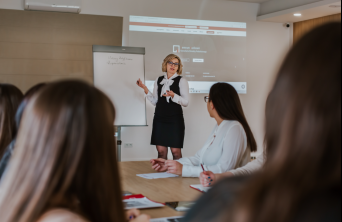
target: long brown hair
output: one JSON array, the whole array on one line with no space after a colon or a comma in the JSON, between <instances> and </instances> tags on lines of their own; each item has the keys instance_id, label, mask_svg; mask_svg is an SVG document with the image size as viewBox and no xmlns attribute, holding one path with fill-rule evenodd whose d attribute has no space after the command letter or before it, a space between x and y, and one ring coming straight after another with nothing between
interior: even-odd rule
<instances>
[{"instance_id":1,"label":"long brown hair","mask_svg":"<svg viewBox=\"0 0 342 222\"><path fill-rule=\"evenodd\" d=\"M25 110L19 131L14 155L12 159L7 173L1 186L3 193L0 197L0 213L2 222L35 222L48 210L56 208L64 208L72 211L74 207L68 204L74 200L78 202L75 211L80 210L89 221L96 222L120 222L125 221L122 199L120 180L116 155L116 148L113 125L115 117L115 110L109 99L100 91L86 83L74 80L52 83L43 88L39 93L32 98Z\"/></svg>"},{"instance_id":2,"label":"long brown hair","mask_svg":"<svg viewBox=\"0 0 342 222\"><path fill-rule=\"evenodd\" d=\"M235 221L242 222L284 222L293 221L304 200L321 192L327 192L340 193L341 187L341 23L332 23L316 29L300 40L289 53L279 73L275 84L267 102L266 113L266 137L267 161L263 171L252 180L242 191L236 210ZM313 216L312 221L318 220L315 216L318 212L311 212Z\"/></svg>"},{"instance_id":3,"label":"long brown hair","mask_svg":"<svg viewBox=\"0 0 342 222\"><path fill-rule=\"evenodd\" d=\"M245 116L241 103L240 99L237 92L234 87L229 84L225 83L217 83L212 86L210 90L209 99L213 104L218 114L222 119L227 120L231 120L238 121L243 127L246 133L248 146L252 152L257 152L257 144L255 140L254 136Z\"/></svg>"},{"instance_id":4,"label":"long brown hair","mask_svg":"<svg viewBox=\"0 0 342 222\"><path fill-rule=\"evenodd\" d=\"M10 84L0 84L0 160L3 155L7 146L11 143L12 139L16 136L17 128L15 122L15 115L18 107L23 97L23 93L15 86Z\"/></svg>"}]
</instances>

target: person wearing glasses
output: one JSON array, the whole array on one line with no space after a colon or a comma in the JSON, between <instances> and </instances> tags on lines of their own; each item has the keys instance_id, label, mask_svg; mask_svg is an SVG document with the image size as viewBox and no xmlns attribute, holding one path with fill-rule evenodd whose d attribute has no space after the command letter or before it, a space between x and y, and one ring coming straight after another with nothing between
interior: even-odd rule
<instances>
[{"instance_id":1,"label":"person wearing glasses","mask_svg":"<svg viewBox=\"0 0 342 222\"><path fill-rule=\"evenodd\" d=\"M209 137L202 148L197 152L195 156L181 159L177 161L159 159L155 160L151 160L152 168L159 172L166 172L186 177L199 177L203 170L218 174L242 167L249 163L251 158L251 152L257 151L257 145L254 136L246 119L242 107L237 91L230 85L226 83L216 83L211 87L209 96L204 97L210 117L214 118L217 123Z\"/></svg>"},{"instance_id":2,"label":"person wearing glasses","mask_svg":"<svg viewBox=\"0 0 342 222\"><path fill-rule=\"evenodd\" d=\"M143 89L146 95L146 98L156 107L155 112L151 142L151 145L156 145L158 153L158 158L161 159L167 160L168 152L168 147L170 147L174 160L182 159L182 153L181 149L183 148L185 132L185 125L182 107L187 107L189 103L189 86L187 80L181 77L183 65L180 58L177 55L171 54L164 59L162 66L162 70L165 74L157 78L154 85L153 93L152 94L139 78L137 85Z\"/></svg>"}]
</instances>

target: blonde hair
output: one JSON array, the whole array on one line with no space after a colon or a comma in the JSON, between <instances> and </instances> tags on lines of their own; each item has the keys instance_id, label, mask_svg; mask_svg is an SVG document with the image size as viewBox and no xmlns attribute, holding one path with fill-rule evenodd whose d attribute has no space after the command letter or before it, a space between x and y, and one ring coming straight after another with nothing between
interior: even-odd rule
<instances>
[{"instance_id":1,"label":"blonde hair","mask_svg":"<svg viewBox=\"0 0 342 222\"><path fill-rule=\"evenodd\" d=\"M171 54L167 56L164 60L162 66L162 70L163 72L167 72L167 63L173 59L178 59L179 61L179 65L178 67L177 74L181 75L183 70L183 67L182 62L180 58L180 57L174 54Z\"/></svg>"}]
</instances>

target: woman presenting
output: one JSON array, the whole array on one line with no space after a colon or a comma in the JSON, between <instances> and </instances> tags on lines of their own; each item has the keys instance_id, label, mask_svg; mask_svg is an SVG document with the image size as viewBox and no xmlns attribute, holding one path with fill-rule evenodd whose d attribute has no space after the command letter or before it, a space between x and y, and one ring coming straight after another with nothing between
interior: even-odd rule
<instances>
[{"instance_id":1,"label":"woman presenting","mask_svg":"<svg viewBox=\"0 0 342 222\"><path fill-rule=\"evenodd\" d=\"M182 154L181 149L183 148L185 132L185 127L182 106L187 107L189 103L189 86L187 80L181 77L183 65L180 58L177 55L171 54L164 59L162 66L162 71L167 73L159 77L155 81L153 93L152 94L139 78L137 85L144 90L147 98L152 104L156 106L152 132L151 145L156 145L158 153L158 158L167 159L168 153L168 147L170 147L173 155L173 159L176 160L182 158Z\"/></svg>"}]
</instances>

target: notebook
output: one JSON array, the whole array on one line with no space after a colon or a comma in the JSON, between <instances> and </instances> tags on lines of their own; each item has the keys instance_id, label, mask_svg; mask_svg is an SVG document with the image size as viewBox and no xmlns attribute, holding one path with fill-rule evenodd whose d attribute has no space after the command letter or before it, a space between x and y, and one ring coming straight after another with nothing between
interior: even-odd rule
<instances>
[{"instance_id":1,"label":"notebook","mask_svg":"<svg viewBox=\"0 0 342 222\"><path fill-rule=\"evenodd\" d=\"M204 187L200 184L198 185L191 185L190 187L194 189L204 193L208 192L211 188L212 187Z\"/></svg>"},{"instance_id":2,"label":"notebook","mask_svg":"<svg viewBox=\"0 0 342 222\"><path fill-rule=\"evenodd\" d=\"M165 206L164 204L153 201L140 194L138 195L134 195L123 197L123 201L125 208L125 210L135 209L139 209L156 208L160 208Z\"/></svg>"},{"instance_id":3,"label":"notebook","mask_svg":"<svg viewBox=\"0 0 342 222\"><path fill-rule=\"evenodd\" d=\"M179 177L178 175L167 173L153 173L149 174L137 174L138 177L141 177L147 179L156 179L171 178Z\"/></svg>"}]
</instances>

